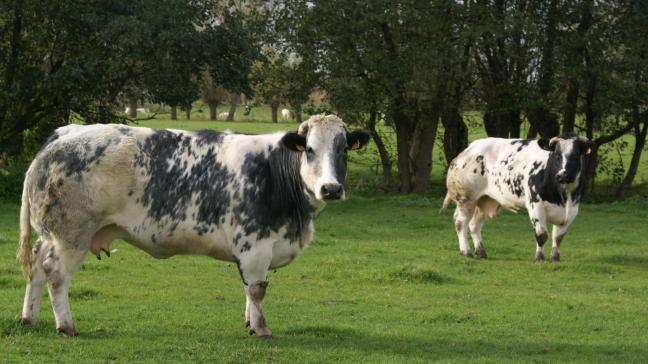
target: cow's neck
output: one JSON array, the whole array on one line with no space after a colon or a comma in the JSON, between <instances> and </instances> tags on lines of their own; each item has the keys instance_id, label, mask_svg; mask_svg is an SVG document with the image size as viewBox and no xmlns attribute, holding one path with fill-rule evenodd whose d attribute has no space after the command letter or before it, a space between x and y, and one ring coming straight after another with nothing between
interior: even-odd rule
<instances>
[{"instance_id":1,"label":"cow's neck","mask_svg":"<svg viewBox=\"0 0 648 364\"><path fill-rule=\"evenodd\" d=\"M311 203L300 174L301 158L300 154L288 150L282 147L277 147L271 151L269 159L271 177L268 186L271 192L270 200L271 212L277 216L284 216L290 219L295 226L299 235L303 234L313 218L315 208Z\"/></svg>"}]
</instances>

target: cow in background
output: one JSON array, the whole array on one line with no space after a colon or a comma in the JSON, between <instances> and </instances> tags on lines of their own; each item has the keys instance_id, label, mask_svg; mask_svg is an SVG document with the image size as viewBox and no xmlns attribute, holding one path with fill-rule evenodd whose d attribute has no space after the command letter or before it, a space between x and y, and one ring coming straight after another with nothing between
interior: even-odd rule
<instances>
[{"instance_id":1,"label":"cow in background","mask_svg":"<svg viewBox=\"0 0 648 364\"><path fill-rule=\"evenodd\" d=\"M585 182L587 158L591 151L591 143L588 139L572 135L565 135L549 139L532 140L488 138L475 141L450 163L446 180L448 191L442 207L447 208L452 200L456 203L454 223L459 242L460 253L465 256L472 256L466 235L470 229L476 255L481 258L487 258L481 235L484 219L495 217L500 206L515 212L527 210L535 233L536 241L535 262L544 260L543 247L548 238L547 223L553 224L551 261L560 261L559 247L570 225L577 215Z\"/></svg>"}]
</instances>

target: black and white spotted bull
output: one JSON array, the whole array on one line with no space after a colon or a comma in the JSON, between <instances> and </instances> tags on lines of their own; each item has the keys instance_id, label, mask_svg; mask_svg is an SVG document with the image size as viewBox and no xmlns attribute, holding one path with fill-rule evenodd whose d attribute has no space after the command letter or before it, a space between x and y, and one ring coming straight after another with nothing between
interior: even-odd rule
<instances>
[{"instance_id":1,"label":"black and white spotted bull","mask_svg":"<svg viewBox=\"0 0 648 364\"><path fill-rule=\"evenodd\" d=\"M211 131L190 132L175 130L159 130L118 125L66 126L58 129L38 154L26 174L20 219L21 233L17 257L28 277L21 322L31 324L37 321L42 286L47 283L58 332L77 336L68 301L68 290L73 272L79 267L88 251L100 258L102 251L109 256L111 240L122 239L158 258L167 258L179 254L198 254L236 263L243 283L246 296L245 322L250 332L260 336L271 336L260 307L266 292L268 270L288 265L312 239L314 232L313 219L327 200L345 199L344 181L346 176L347 150L363 148L370 136L364 131L348 132L343 122L336 116L317 115L300 124L298 132L278 133L263 135L244 135ZM29 240L32 227L40 237L32 248Z\"/></svg>"},{"instance_id":2,"label":"black and white spotted bull","mask_svg":"<svg viewBox=\"0 0 648 364\"><path fill-rule=\"evenodd\" d=\"M457 206L454 215L454 223L459 242L460 253L465 256L472 256L468 243L467 234L470 229L476 255L481 258L487 258L481 235L481 231L485 218L494 218L500 206L515 212L526 209L534 229L536 240L535 262L544 260L543 246L548 238L547 222L553 224L551 261L560 261L559 246L569 226L576 217L585 182L586 159L591 150L591 143L585 138L569 135L550 139L531 140L488 138L475 141L450 163L446 180L448 191L442 207L446 209L453 200Z\"/></svg>"}]
</instances>

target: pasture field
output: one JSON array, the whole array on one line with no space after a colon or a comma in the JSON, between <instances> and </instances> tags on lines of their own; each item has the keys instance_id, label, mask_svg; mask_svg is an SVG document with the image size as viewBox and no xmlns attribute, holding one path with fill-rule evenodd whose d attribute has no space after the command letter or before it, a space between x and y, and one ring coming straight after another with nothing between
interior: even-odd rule
<instances>
[{"instance_id":1,"label":"pasture field","mask_svg":"<svg viewBox=\"0 0 648 364\"><path fill-rule=\"evenodd\" d=\"M203 257L181 256L159 261L121 241L112 244L119 251L100 261L89 255L80 270L75 274L70 294L73 315L81 335L73 339L56 335L48 298L44 291L40 324L34 328L18 325L25 283L14 258L18 235L18 202L0 203L0 362L258 362L295 363L318 362L396 363L429 362L648 362L648 200L638 196L621 202L585 203L561 246L562 263L532 263L536 244L526 215L503 212L498 219L486 223L483 233L489 260L461 258L451 220L452 210L440 212L442 188L435 186L429 196L369 196L363 193L366 181L374 178L370 151L350 157L350 196L346 202L330 204L317 219L315 240L293 263L269 275L270 283L263 310L274 337L267 341L248 336L243 324L245 297L235 265ZM146 126L191 129L213 128L252 132L295 129L295 123L193 122L154 120L141 123Z\"/></svg>"}]
</instances>

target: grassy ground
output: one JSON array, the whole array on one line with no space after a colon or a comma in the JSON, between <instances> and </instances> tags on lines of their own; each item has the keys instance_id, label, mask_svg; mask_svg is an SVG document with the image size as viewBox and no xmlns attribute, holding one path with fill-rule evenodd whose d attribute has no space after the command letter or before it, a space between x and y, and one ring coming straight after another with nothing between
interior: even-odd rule
<instances>
[{"instance_id":1,"label":"grassy ground","mask_svg":"<svg viewBox=\"0 0 648 364\"><path fill-rule=\"evenodd\" d=\"M275 338L267 341L247 336L243 326L244 294L235 266L201 257L179 256L161 262L122 242L113 243L118 250L111 258L98 261L90 255L75 277L71 290L72 310L81 336L74 338L56 337L50 305L44 293L40 325L34 329L17 325L25 284L13 259L17 238L18 203L0 204L0 362L187 362L423 362L648 362L648 256L642 237L648 236L648 201L639 197L621 202L584 205L563 244L561 264L532 264L535 246L527 217L506 213L483 228L489 259L482 261L460 257L451 222L451 211L438 212L442 196L438 190L429 196L388 196L368 197L353 192L349 200L328 206L317 221L316 239L293 264L270 274L270 286L263 308ZM294 129L295 123L277 124L193 122L172 123L175 128L196 129L211 127L249 132ZM364 180L372 177L370 151L353 158L349 176L360 192ZM145 122L146 126L171 126L170 121Z\"/></svg>"}]
</instances>

